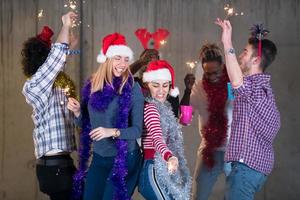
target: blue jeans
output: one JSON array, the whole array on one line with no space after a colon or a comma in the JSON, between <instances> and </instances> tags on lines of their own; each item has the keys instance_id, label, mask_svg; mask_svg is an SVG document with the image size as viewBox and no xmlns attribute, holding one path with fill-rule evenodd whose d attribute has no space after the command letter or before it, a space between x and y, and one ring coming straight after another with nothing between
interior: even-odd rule
<instances>
[{"instance_id":1,"label":"blue jeans","mask_svg":"<svg viewBox=\"0 0 300 200\"><path fill-rule=\"evenodd\" d=\"M146 200L173 200L173 198L171 197L163 190L162 189L157 181L156 177L156 173L154 169L154 161L152 160L144 160L142 171L141 171L139 180L138 189L139 191Z\"/></svg>"},{"instance_id":2,"label":"blue jeans","mask_svg":"<svg viewBox=\"0 0 300 200\"><path fill-rule=\"evenodd\" d=\"M225 199L228 200L253 200L256 192L257 192L261 189L267 178L268 177L264 174L253 169L252 169L246 165L239 162L232 162L232 170L229 176L227 177L226 182L226 190Z\"/></svg>"},{"instance_id":3,"label":"blue jeans","mask_svg":"<svg viewBox=\"0 0 300 200\"><path fill-rule=\"evenodd\" d=\"M198 158L195 170L194 176L195 182L193 194L193 199L196 200L208 200L214 185L216 182L220 174L222 174L224 169L224 151L216 151L214 154L215 166L211 169L210 169L203 163L202 158L201 152L199 150L198 154Z\"/></svg>"},{"instance_id":4,"label":"blue jeans","mask_svg":"<svg viewBox=\"0 0 300 200\"><path fill-rule=\"evenodd\" d=\"M114 187L112 182L110 178L111 176L114 161L115 157L103 157L95 153L94 152L92 162L89 169L85 186L84 193L84 200L109 200L113 199ZM140 149L128 152L127 161L128 174L126 178L126 183L129 196L132 195L136 186L140 170L142 159Z\"/></svg>"}]
</instances>

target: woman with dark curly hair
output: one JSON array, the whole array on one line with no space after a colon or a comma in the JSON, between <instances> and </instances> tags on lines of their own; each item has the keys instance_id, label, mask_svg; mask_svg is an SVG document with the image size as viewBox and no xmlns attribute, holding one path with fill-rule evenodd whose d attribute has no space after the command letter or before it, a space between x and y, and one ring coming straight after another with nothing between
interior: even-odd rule
<instances>
[{"instance_id":1,"label":"woman with dark curly hair","mask_svg":"<svg viewBox=\"0 0 300 200\"><path fill-rule=\"evenodd\" d=\"M211 194L213 188L219 177L223 173L227 175L230 170L230 166L224 162L224 157L230 135L232 116L232 99L228 98L229 97L227 88L229 80L223 61L223 52L216 44L208 43L201 47L199 58L201 62L200 70L203 72L201 79L197 80L194 85L188 84L194 81L186 81L189 79L195 78L192 74L188 74L185 79L186 89L183 97L181 101L181 105L191 105L198 114L199 132L201 138L201 142L197 152L196 166L194 171L193 188L193 200L208 200Z\"/></svg>"},{"instance_id":2,"label":"woman with dark curly hair","mask_svg":"<svg viewBox=\"0 0 300 200\"><path fill-rule=\"evenodd\" d=\"M72 23L76 16L74 13L70 12L62 17L63 25L57 39L56 43L51 45L52 30L48 27L44 27L41 33L35 37L29 38L24 44L22 52L22 62L24 75L28 78L23 87L23 93L27 102L33 109L32 117L35 127L33 131L33 135L35 150L35 155L37 159L36 172L41 191L49 196L51 200L59 199L60 200L66 200L70 199L72 184L72 178L75 168L70 153L75 150L75 143L74 132L75 134L74 115L66 107L69 96L75 96L75 90L73 82L62 72L64 66L69 45L69 34Z\"/></svg>"},{"instance_id":3,"label":"woman with dark curly hair","mask_svg":"<svg viewBox=\"0 0 300 200\"><path fill-rule=\"evenodd\" d=\"M51 42L50 38L53 34L52 30L48 27L44 27L42 32L37 36L29 38L23 45L23 48L21 53L22 57L22 67L24 75L29 78L34 74L45 61L48 56L49 53L51 48ZM44 36L44 41L43 39Z\"/></svg>"}]
</instances>

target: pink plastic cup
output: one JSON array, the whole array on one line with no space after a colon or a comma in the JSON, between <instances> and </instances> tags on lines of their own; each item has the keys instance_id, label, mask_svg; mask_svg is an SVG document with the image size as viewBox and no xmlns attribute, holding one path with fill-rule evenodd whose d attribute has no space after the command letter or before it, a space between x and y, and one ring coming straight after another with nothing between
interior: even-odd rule
<instances>
[{"instance_id":1,"label":"pink plastic cup","mask_svg":"<svg viewBox=\"0 0 300 200\"><path fill-rule=\"evenodd\" d=\"M184 125L187 125L191 123L192 117L192 113L193 111L192 106L182 105L180 107L180 114L181 112L180 119L180 123Z\"/></svg>"}]
</instances>

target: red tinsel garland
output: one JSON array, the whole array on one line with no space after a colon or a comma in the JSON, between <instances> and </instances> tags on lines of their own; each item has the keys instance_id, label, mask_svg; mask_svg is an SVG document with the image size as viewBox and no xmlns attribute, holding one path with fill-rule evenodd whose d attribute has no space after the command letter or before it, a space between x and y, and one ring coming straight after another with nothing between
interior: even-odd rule
<instances>
[{"instance_id":1,"label":"red tinsel garland","mask_svg":"<svg viewBox=\"0 0 300 200\"><path fill-rule=\"evenodd\" d=\"M220 80L216 83L211 83L203 77L203 88L207 95L208 105L207 111L209 115L208 120L206 124L202 129L202 134L205 140L205 146L202 151L202 155L204 163L207 167L211 168L214 166L215 162L213 154L214 154L215 150L223 145L226 139L227 135L227 125L228 121L225 109L227 98L227 83L229 80L226 70L224 68L223 74Z\"/></svg>"}]
</instances>

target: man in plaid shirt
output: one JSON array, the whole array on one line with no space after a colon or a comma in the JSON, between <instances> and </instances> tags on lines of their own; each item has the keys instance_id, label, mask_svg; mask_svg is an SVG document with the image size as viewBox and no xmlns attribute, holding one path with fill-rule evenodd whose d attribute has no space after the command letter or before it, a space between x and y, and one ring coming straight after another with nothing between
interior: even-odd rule
<instances>
[{"instance_id":1,"label":"man in plaid shirt","mask_svg":"<svg viewBox=\"0 0 300 200\"><path fill-rule=\"evenodd\" d=\"M228 147L225 156L225 161L232 162L232 170L226 181L226 199L233 200L249 200L254 199L255 192L258 192L266 180L267 176L271 173L274 163L273 141L280 128L280 114L276 106L275 101L270 82L270 75L264 73L265 69L272 63L275 58L277 51L275 44L271 41L266 39L252 37L248 41L248 43L239 57L239 64L232 45L232 28L229 21L217 19L216 23L222 28L222 40L224 47L227 71L232 85L235 98L233 109L233 120L231 128L231 135Z\"/></svg>"},{"instance_id":2,"label":"man in plaid shirt","mask_svg":"<svg viewBox=\"0 0 300 200\"><path fill-rule=\"evenodd\" d=\"M67 108L67 98L66 94L62 88L54 86L56 78L65 65L66 55L68 50L69 36L70 29L76 16L74 13L70 12L62 17L63 25L57 39L56 43L51 45L50 39L53 34L52 30L48 27L44 27L43 31L35 37L29 38L24 44L22 55L23 72L28 78L23 87L23 93L27 102L33 109L32 117L34 124L33 136L35 149L35 153L37 160L36 172L41 191L50 196L51 200L57 199L62 200L70 199L72 184L72 178L75 168L70 153L75 150L75 140L74 135L75 131L74 116Z\"/></svg>"}]
</instances>

